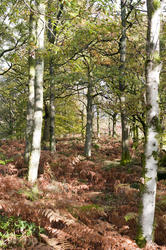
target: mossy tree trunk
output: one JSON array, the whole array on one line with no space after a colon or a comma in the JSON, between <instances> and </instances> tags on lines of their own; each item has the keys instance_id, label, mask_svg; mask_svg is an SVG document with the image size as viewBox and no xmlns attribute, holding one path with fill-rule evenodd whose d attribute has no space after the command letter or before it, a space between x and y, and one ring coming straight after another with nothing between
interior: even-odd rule
<instances>
[{"instance_id":1,"label":"mossy tree trunk","mask_svg":"<svg viewBox=\"0 0 166 250\"><path fill-rule=\"evenodd\" d=\"M156 193L157 171L158 162L159 138L159 103L158 92L159 78L161 67L159 47L160 20L161 10L162 9L160 0L147 0L148 20L147 45L146 74L146 105L147 109L146 116L147 132L147 136L145 146L145 153L144 178L144 184L142 190L142 195L140 211L139 224L139 230L137 240L138 246L143 247L146 243L150 243L153 241L154 231L154 221L155 205Z\"/></svg>"},{"instance_id":2,"label":"mossy tree trunk","mask_svg":"<svg viewBox=\"0 0 166 250\"><path fill-rule=\"evenodd\" d=\"M30 154L32 147L32 136L33 130L34 112L34 106L35 92L34 88L35 84L35 73L36 75L35 68L35 55L36 35L36 17L34 13L35 9L35 1L33 0L31 0L30 4L31 10L29 24L29 73L28 92L28 98L27 115L26 134L26 138L25 157L25 162L28 163Z\"/></svg>"},{"instance_id":3,"label":"mossy tree trunk","mask_svg":"<svg viewBox=\"0 0 166 250\"><path fill-rule=\"evenodd\" d=\"M120 95L121 113L121 117L122 137L122 151L121 160L122 164L125 164L130 161L129 144L129 129L127 115L125 109L125 101L126 103L125 92L126 85L125 80L125 72L126 52L126 2L125 0L121 0L121 23L122 27L121 31L120 48L120 59L119 76L120 74L119 83Z\"/></svg>"},{"instance_id":4,"label":"mossy tree trunk","mask_svg":"<svg viewBox=\"0 0 166 250\"><path fill-rule=\"evenodd\" d=\"M43 86L44 64L43 52L44 48L44 42L45 20L45 4L43 0L38 0L40 1L36 1L37 21L36 19L36 35L37 39L36 46L36 64L35 69L36 73L35 84L35 100L34 121L33 131L32 142L32 148L29 161L29 165L28 180L33 183L37 180L39 163L41 150L41 137L42 127L43 105Z\"/></svg>"}]
</instances>

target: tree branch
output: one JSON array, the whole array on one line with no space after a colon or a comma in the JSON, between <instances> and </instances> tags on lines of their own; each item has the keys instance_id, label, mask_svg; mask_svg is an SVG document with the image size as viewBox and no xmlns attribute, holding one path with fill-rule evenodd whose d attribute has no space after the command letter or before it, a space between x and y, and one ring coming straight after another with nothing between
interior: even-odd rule
<instances>
[{"instance_id":1,"label":"tree branch","mask_svg":"<svg viewBox=\"0 0 166 250\"><path fill-rule=\"evenodd\" d=\"M13 65L12 62L8 69L1 73L0 74L0 75L4 75L5 74L9 71L10 71L11 67L12 68Z\"/></svg>"}]
</instances>

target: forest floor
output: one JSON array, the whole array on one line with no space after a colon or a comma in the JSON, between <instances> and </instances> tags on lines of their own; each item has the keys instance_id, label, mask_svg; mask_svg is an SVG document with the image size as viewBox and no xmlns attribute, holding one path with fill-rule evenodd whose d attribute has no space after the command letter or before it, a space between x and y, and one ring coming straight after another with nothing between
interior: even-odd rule
<instances>
[{"instance_id":1,"label":"forest floor","mask_svg":"<svg viewBox=\"0 0 166 250\"><path fill-rule=\"evenodd\" d=\"M134 240L136 236L138 215L139 199L139 188L141 184L141 158L142 148L140 145L135 151L131 150L133 161L126 166L120 166L120 141L106 138L99 141L93 144L92 155L91 159L86 159L83 155L83 143L79 140L73 140L69 139L58 141L57 146L57 152L53 155L47 150L42 150L39 172L39 178L36 186L32 188L27 181L27 168L24 162L23 155L25 146L23 142L15 141L1 141L0 146L0 180L1 184L0 193L0 243L1 249L55 249L59 250L63 249L76 250L111 250L115 249L120 250L124 249L129 250L139 249ZM158 185L155 224L156 229L155 234L155 243L143 249L166 249L166 180L159 180ZM8 229L9 221L1 223L5 217L14 218L13 229L16 231L11 234ZM4 237L5 231L8 231L8 235ZM36 223L30 227L28 223ZM39 226L37 230L32 228Z\"/></svg>"}]
</instances>

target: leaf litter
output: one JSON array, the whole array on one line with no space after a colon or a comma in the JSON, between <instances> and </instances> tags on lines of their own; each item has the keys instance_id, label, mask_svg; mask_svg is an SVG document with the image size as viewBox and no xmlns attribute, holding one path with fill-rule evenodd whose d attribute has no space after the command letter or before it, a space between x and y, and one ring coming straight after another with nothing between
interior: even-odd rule
<instances>
[{"instance_id":1,"label":"leaf litter","mask_svg":"<svg viewBox=\"0 0 166 250\"><path fill-rule=\"evenodd\" d=\"M27 182L27 167L24 161L24 151L25 145L23 141L2 141L0 149L0 153L3 159L3 164L0 165L1 196L0 203L0 213L9 216L18 216L24 220L32 222L45 229L45 233L40 233L40 238L36 238L21 247L17 245L11 249L49 249L102 250L123 249L130 250L139 249L135 242L137 226L139 201L140 197L139 192L139 188L141 184L141 153L132 151L134 160L128 166L120 166L120 142L114 139L103 139L98 141L98 147L93 147L91 159L86 159L83 154L83 142L70 140L62 140L57 142L57 152L54 154L42 149L39 170L39 175L36 190ZM156 209L156 223L155 242L143 249L149 250L154 249L166 249L166 239L165 235L166 225L166 181L162 180L158 182L158 187Z\"/></svg>"}]
</instances>

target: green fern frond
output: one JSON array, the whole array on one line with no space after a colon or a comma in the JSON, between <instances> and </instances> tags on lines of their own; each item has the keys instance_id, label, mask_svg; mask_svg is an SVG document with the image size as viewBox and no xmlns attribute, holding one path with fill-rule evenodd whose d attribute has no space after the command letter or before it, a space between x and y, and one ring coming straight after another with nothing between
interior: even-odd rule
<instances>
[{"instance_id":1,"label":"green fern frond","mask_svg":"<svg viewBox=\"0 0 166 250\"><path fill-rule=\"evenodd\" d=\"M128 221L133 219L136 220L137 220L138 216L138 214L133 212L131 212L127 213L124 217L125 221L128 222Z\"/></svg>"}]
</instances>

